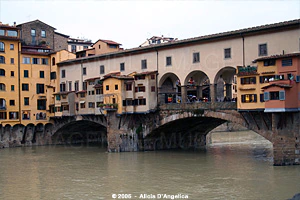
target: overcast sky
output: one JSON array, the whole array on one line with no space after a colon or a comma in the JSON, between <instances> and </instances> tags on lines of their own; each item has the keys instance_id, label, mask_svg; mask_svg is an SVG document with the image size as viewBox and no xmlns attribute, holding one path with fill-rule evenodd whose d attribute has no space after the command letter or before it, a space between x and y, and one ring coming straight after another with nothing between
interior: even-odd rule
<instances>
[{"instance_id":1,"label":"overcast sky","mask_svg":"<svg viewBox=\"0 0 300 200\"><path fill-rule=\"evenodd\" d=\"M56 27L56 31L70 36L76 38L85 38L90 39L94 42L100 39L109 39L121 43L125 49L139 46L149 37L163 35L183 39L227 31L250 27L300 18L300 0L292 1L293 0L280 1L210 1L114 1L90 0L86 1L82 0L57 1L43 0L29 1L21 0L17 1L11 0L0 0L0 21L12 25L14 21L18 24L38 19L49 25Z\"/></svg>"}]
</instances>

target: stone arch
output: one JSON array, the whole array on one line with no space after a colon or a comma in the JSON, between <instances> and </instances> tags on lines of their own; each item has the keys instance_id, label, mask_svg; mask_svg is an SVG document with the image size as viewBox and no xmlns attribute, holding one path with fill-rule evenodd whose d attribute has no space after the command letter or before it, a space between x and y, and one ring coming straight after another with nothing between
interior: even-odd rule
<instances>
[{"instance_id":1,"label":"stone arch","mask_svg":"<svg viewBox=\"0 0 300 200\"><path fill-rule=\"evenodd\" d=\"M186 92L183 92L183 97L184 95L187 97L187 101L193 101L196 99L192 97L195 96L197 100L205 101L209 99L210 99L211 95L210 94L210 80L208 75L204 72L200 70L197 70L190 72L186 77L184 81L184 83Z\"/></svg>"},{"instance_id":2,"label":"stone arch","mask_svg":"<svg viewBox=\"0 0 300 200\"><path fill-rule=\"evenodd\" d=\"M235 67L227 66L219 70L215 76L214 80L215 94L217 101L222 101L231 99L236 98L236 69Z\"/></svg>"},{"instance_id":3,"label":"stone arch","mask_svg":"<svg viewBox=\"0 0 300 200\"><path fill-rule=\"evenodd\" d=\"M158 94L159 94L158 98L158 102L161 104L168 103L175 103L179 101L181 101L181 81L179 77L176 74L172 73L166 73L160 78L159 83Z\"/></svg>"},{"instance_id":4,"label":"stone arch","mask_svg":"<svg viewBox=\"0 0 300 200\"><path fill-rule=\"evenodd\" d=\"M35 129L35 125L32 123L28 123L30 124L26 124L28 125L23 127L23 132L22 130L23 134L21 144L29 145L29 147L32 143L34 133Z\"/></svg>"},{"instance_id":5,"label":"stone arch","mask_svg":"<svg viewBox=\"0 0 300 200\"><path fill-rule=\"evenodd\" d=\"M11 142L10 146L20 146L21 144L21 142L23 138L23 131L25 126L21 124L17 124L13 126L12 129L11 137L10 142Z\"/></svg>"},{"instance_id":6,"label":"stone arch","mask_svg":"<svg viewBox=\"0 0 300 200\"><path fill-rule=\"evenodd\" d=\"M102 123L95 122L90 120L78 120L76 121L72 121L68 123L65 124L58 129L53 132L51 139L52 139L52 143L57 144L62 144L66 143L68 144L80 142L87 142L91 140L93 141L104 142L106 143L107 139L107 130L106 126Z\"/></svg>"}]
</instances>

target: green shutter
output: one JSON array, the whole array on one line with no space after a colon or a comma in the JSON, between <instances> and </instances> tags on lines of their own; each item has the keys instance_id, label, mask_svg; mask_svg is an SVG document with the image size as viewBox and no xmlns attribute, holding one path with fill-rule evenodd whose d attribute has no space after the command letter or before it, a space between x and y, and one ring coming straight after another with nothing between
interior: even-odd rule
<instances>
[{"instance_id":1,"label":"green shutter","mask_svg":"<svg viewBox=\"0 0 300 200\"><path fill-rule=\"evenodd\" d=\"M285 100L285 91L283 90L281 91L279 91L279 100Z\"/></svg>"},{"instance_id":2,"label":"green shutter","mask_svg":"<svg viewBox=\"0 0 300 200\"><path fill-rule=\"evenodd\" d=\"M269 101L270 99L270 93L268 92L264 92L264 101Z\"/></svg>"}]
</instances>

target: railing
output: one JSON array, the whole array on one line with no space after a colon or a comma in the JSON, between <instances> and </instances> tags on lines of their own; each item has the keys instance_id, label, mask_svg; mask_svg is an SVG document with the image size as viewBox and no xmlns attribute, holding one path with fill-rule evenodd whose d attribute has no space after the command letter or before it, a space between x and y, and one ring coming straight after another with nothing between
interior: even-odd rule
<instances>
[{"instance_id":1,"label":"railing","mask_svg":"<svg viewBox=\"0 0 300 200\"><path fill-rule=\"evenodd\" d=\"M191 103L175 103L163 104L158 107L162 110L190 110L194 109L213 110L236 110L237 108L237 103L235 102L195 102Z\"/></svg>"}]
</instances>

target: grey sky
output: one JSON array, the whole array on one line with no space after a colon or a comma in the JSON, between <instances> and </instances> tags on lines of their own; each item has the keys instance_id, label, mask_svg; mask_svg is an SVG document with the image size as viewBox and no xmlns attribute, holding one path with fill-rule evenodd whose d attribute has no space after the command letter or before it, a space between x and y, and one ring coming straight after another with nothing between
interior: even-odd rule
<instances>
[{"instance_id":1,"label":"grey sky","mask_svg":"<svg viewBox=\"0 0 300 200\"><path fill-rule=\"evenodd\" d=\"M109 1L93 0L85 1L81 0L69 1L54 1L46 0L26 1L0 0L0 21L12 25L14 21L18 24L38 19L56 28L56 31L70 36L76 38L85 38L90 39L94 42L99 39L109 39L123 44L124 49L128 48L137 47L147 39L154 35L163 35L183 39L227 31L295 19L300 18L300 1L214 1Z\"/></svg>"}]
</instances>

